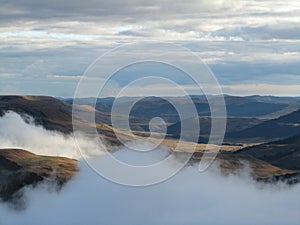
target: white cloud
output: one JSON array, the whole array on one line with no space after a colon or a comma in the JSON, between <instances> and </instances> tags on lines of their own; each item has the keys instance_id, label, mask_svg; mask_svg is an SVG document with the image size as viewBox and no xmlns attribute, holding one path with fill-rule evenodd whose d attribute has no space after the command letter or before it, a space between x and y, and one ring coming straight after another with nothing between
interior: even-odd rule
<instances>
[{"instance_id":1,"label":"white cloud","mask_svg":"<svg viewBox=\"0 0 300 225\"><path fill-rule=\"evenodd\" d=\"M0 73L0 79L1 77L4 78L11 78L17 76L16 74L10 73Z\"/></svg>"},{"instance_id":2,"label":"white cloud","mask_svg":"<svg viewBox=\"0 0 300 225\"><path fill-rule=\"evenodd\" d=\"M62 225L69 224L78 225L87 224L91 225L102 224L110 224L119 225L123 224L138 225L142 224L149 225L157 224L166 225L199 224L214 225L224 224L239 225L265 224L280 225L285 224L298 225L300 217L299 212L300 206L299 195L300 185L288 186L280 183L276 185L259 185L250 180L246 171L240 175L233 175L223 178L216 170L216 165L204 173L199 173L195 167L187 167L170 179L162 183L146 187L128 187L113 183L99 176L81 160L79 164L80 173L72 180L58 193L54 191L50 192L47 184L41 185L34 189L27 188L25 192L27 203L27 208L20 212L9 209L6 205L0 204L0 220L2 225L34 225L38 224L49 225Z\"/></svg>"},{"instance_id":3,"label":"white cloud","mask_svg":"<svg viewBox=\"0 0 300 225\"><path fill-rule=\"evenodd\" d=\"M298 84L291 85L277 84L267 84L259 83L257 84L252 84L232 85L225 85L223 86L223 90L225 93L234 95L237 93L240 95L253 95L253 93L257 94L258 95L264 95L285 96L299 96L300 94L299 89L300 91L300 85Z\"/></svg>"},{"instance_id":4,"label":"white cloud","mask_svg":"<svg viewBox=\"0 0 300 225\"><path fill-rule=\"evenodd\" d=\"M104 146L99 144L97 141L83 136L84 135L78 135L80 144L80 146L84 146L80 153L74 139L73 135L64 135L58 132L45 130L42 126L36 126L31 122L26 124L23 119L16 113L11 112L6 114L2 117L0 117L0 148L19 148L23 149L28 150L36 154L42 155L53 156L60 156L72 158L77 159L81 158L82 153L86 156L93 155L98 155L103 154L104 150ZM33 121L30 117L28 121Z\"/></svg>"}]
</instances>

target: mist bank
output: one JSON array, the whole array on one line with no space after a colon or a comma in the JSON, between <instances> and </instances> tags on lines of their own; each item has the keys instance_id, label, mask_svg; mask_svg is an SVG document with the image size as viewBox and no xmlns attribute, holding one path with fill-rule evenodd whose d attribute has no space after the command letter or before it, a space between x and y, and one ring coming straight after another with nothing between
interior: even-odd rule
<instances>
[{"instance_id":1,"label":"mist bank","mask_svg":"<svg viewBox=\"0 0 300 225\"><path fill-rule=\"evenodd\" d=\"M0 204L0 224L7 225L36 225L40 224L47 225L65 225L72 224L77 225L88 224L92 225L105 224L151 225L155 224L170 225L177 225L187 224L191 225L208 224L216 225L221 224L247 224L280 225L285 224L294 225L299 224L300 214L300 185L288 186L282 182L276 185L256 183L248 177L250 171L246 169L238 175L230 175L225 177L220 174L215 163L207 172L199 173L196 166L187 166L176 175L164 182L146 187L130 187L113 183L95 173L82 159L79 163L80 173L59 192L49 191L49 185L42 184L34 189L25 187L25 195L27 202L27 208L23 211L14 211L4 204Z\"/></svg>"},{"instance_id":2,"label":"mist bank","mask_svg":"<svg viewBox=\"0 0 300 225\"><path fill-rule=\"evenodd\" d=\"M34 119L25 115L22 117L18 114L14 112L8 112L2 117L0 117L0 148L18 148L27 150L35 154L41 155L66 157L74 159L78 159L82 157L82 155L86 156L103 154L104 145L99 144L99 141L87 137L82 134L76 135L77 139L76 141L80 142L81 152L79 151L74 138L73 134L65 134L55 131L50 131L41 126L34 124Z\"/></svg>"}]
</instances>

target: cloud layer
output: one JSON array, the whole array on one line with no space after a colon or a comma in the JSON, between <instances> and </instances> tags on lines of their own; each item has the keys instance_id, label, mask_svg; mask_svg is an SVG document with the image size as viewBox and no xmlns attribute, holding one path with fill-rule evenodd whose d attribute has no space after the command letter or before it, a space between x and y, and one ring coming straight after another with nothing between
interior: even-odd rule
<instances>
[{"instance_id":1,"label":"cloud layer","mask_svg":"<svg viewBox=\"0 0 300 225\"><path fill-rule=\"evenodd\" d=\"M108 50L124 43L143 40L170 41L187 47L200 56L203 60L209 64L221 83L228 85L232 84L257 83L267 84L284 82L288 85L299 83L300 71L299 65L300 53L300 5L298 0L278 0L274 1L266 0L261 1L255 0L250 1L240 0L234 1L212 0L173 1L167 0L161 1L155 0L150 2L134 0L116 1L80 1L64 2L60 1L42 2L36 0L22 1L0 1L1 5L0 14L0 46L2 59L0 65L1 93L40 94L47 94L59 96L72 96L78 80L78 76L83 74L86 68L99 56ZM289 91L288 87L279 87L282 93L288 95L296 95Z\"/></svg>"},{"instance_id":2,"label":"cloud layer","mask_svg":"<svg viewBox=\"0 0 300 225\"><path fill-rule=\"evenodd\" d=\"M29 225L42 224L47 225L72 224L77 225L88 224L92 225L101 224L123 224L138 225L143 224L148 225L159 224L163 225L200 224L230 224L235 225L244 224L279 225L284 224L295 225L299 223L300 215L299 216L300 203L299 199L300 185L289 187L282 184L275 186L269 185L263 186L255 185L246 175L223 177L215 170L199 173L195 167L187 167L174 177L162 183L147 187L136 188L119 185L111 182L97 175L84 162L80 162L80 172L76 178L70 182L59 192L49 192L46 184L34 189L27 188L26 193L28 206L24 211L14 211L0 204L0 222L4 225Z\"/></svg>"}]
</instances>

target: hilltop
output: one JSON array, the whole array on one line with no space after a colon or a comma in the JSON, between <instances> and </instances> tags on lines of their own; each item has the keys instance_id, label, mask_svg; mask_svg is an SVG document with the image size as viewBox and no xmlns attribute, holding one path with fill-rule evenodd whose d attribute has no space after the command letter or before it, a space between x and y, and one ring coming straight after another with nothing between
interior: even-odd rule
<instances>
[{"instance_id":1,"label":"hilltop","mask_svg":"<svg viewBox=\"0 0 300 225\"><path fill-rule=\"evenodd\" d=\"M0 149L0 198L4 200L9 200L20 190L27 185L34 185L40 182L45 180L55 182L60 186L69 180L75 175L78 170L76 160L63 157L43 156L34 154L28 151L21 149Z\"/></svg>"}]
</instances>

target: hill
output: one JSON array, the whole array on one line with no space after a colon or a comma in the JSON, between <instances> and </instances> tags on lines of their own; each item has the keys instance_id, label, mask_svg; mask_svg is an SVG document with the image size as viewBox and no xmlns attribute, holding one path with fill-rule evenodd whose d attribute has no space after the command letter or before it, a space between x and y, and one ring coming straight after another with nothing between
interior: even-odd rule
<instances>
[{"instance_id":1,"label":"hill","mask_svg":"<svg viewBox=\"0 0 300 225\"><path fill-rule=\"evenodd\" d=\"M34 118L36 124L43 125L46 129L59 131L64 133L68 133L72 132L72 116L71 118L72 109L70 105L64 102L59 100L52 97L44 96L0 96L0 117L7 111L13 111L23 116L28 115Z\"/></svg>"},{"instance_id":2,"label":"hill","mask_svg":"<svg viewBox=\"0 0 300 225\"><path fill-rule=\"evenodd\" d=\"M75 160L62 157L56 157L44 156L36 155L25 150L19 149L0 149L0 198L5 201L12 200L13 196L26 185L34 185L42 181L46 180L56 182L60 186L69 180L76 174L77 170L77 161Z\"/></svg>"},{"instance_id":3,"label":"hill","mask_svg":"<svg viewBox=\"0 0 300 225\"><path fill-rule=\"evenodd\" d=\"M247 97L231 96L226 95L224 98L226 103L227 113L228 117L244 117L269 118L274 118L291 112L300 108L300 101L296 98L274 97L275 98L260 96L251 96ZM147 97L137 102L131 110L131 116L138 118L148 119L148 120L156 116L164 118L167 123L175 123L180 121L175 109L169 102L162 98L152 96L154 97ZM205 116L210 116L210 112L209 105L205 96L200 96L194 95L189 97L191 97L198 111L198 116L202 117ZM96 109L105 112L110 113L115 99L110 97L111 98L98 98L96 101ZM185 96L183 97L167 97L167 100L171 100L177 104L184 107L187 103L186 99L190 96ZM137 97L121 97L120 100L121 104L130 104L136 101ZM93 98L84 98L77 101L79 104L90 105L95 101ZM66 99L65 102L72 103L73 99Z\"/></svg>"},{"instance_id":4,"label":"hill","mask_svg":"<svg viewBox=\"0 0 300 225\"><path fill-rule=\"evenodd\" d=\"M250 127L252 127L262 122L263 121L255 118L251 118L245 117L247 118L239 117L228 117L229 118L226 118L227 122L226 127L226 133L240 131ZM206 142L207 138L211 131L211 118L209 117L200 117L196 118L192 118L184 120L183 123L188 124L192 124L197 120L199 121L200 127L200 135L199 142ZM178 122L167 127L167 134L172 137L176 137L179 138L179 134L181 133L181 123L183 122Z\"/></svg>"},{"instance_id":5,"label":"hill","mask_svg":"<svg viewBox=\"0 0 300 225\"><path fill-rule=\"evenodd\" d=\"M300 109L287 115L281 116L278 118L266 121L252 127L245 129L241 131L228 133L225 138L229 140L239 139L240 141L257 142L262 142L290 137L296 135L300 133Z\"/></svg>"},{"instance_id":6,"label":"hill","mask_svg":"<svg viewBox=\"0 0 300 225\"><path fill-rule=\"evenodd\" d=\"M237 155L242 154L246 154L251 156L269 163L275 166L286 169L300 171L300 135L298 135L293 137L278 141L271 142L255 146L244 148L236 152Z\"/></svg>"},{"instance_id":7,"label":"hill","mask_svg":"<svg viewBox=\"0 0 300 225\"><path fill-rule=\"evenodd\" d=\"M21 115L25 121L29 120L28 116L30 116L34 119L34 123L42 126L46 129L61 132L67 134L73 133L72 116L72 105L58 99L52 97L46 96L0 96L0 116L2 116L9 111L13 111ZM119 142L116 138L113 129L109 126L110 122L110 115L97 110L95 112L96 122L97 122L96 126L99 133L105 139L113 144L118 144ZM82 105L77 107L78 112L85 117L84 115L90 115L91 110L95 111L90 106ZM74 118L74 122L79 126L91 126L92 121L82 121L81 118Z\"/></svg>"}]
</instances>

